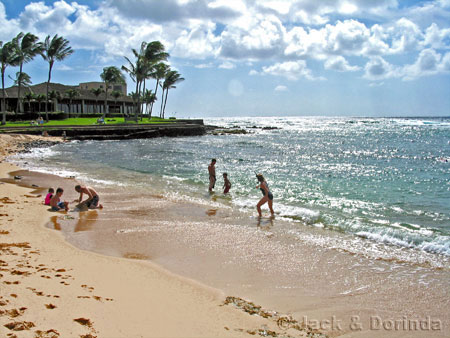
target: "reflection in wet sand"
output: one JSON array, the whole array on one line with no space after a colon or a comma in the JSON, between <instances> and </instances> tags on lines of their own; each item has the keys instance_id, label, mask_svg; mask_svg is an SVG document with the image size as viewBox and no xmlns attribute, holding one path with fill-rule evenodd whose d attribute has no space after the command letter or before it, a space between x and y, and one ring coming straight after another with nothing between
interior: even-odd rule
<instances>
[{"instance_id":1,"label":"reflection in wet sand","mask_svg":"<svg viewBox=\"0 0 450 338\"><path fill-rule=\"evenodd\" d=\"M99 216L98 211L96 210L92 210L85 212L81 212L79 213L79 217L76 223L74 228L74 232L88 231L92 230Z\"/></svg>"},{"instance_id":2,"label":"reflection in wet sand","mask_svg":"<svg viewBox=\"0 0 450 338\"><path fill-rule=\"evenodd\" d=\"M215 216L217 212L217 209L209 209L206 211L206 215L211 216Z\"/></svg>"},{"instance_id":3,"label":"reflection in wet sand","mask_svg":"<svg viewBox=\"0 0 450 338\"><path fill-rule=\"evenodd\" d=\"M58 216L52 216L50 219L52 224L53 224L54 229L59 231L61 230L61 226L59 222L58 221Z\"/></svg>"}]
</instances>

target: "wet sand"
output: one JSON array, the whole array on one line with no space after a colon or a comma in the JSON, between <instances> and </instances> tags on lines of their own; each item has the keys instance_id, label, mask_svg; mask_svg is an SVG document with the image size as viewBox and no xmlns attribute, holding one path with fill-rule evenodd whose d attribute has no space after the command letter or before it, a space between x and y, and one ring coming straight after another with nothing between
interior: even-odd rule
<instances>
[{"instance_id":1,"label":"wet sand","mask_svg":"<svg viewBox=\"0 0 450 338\"><path fill-rule=\"evenodd\" d=\"M312 328L320 328L330 336L373 337L445 337L449 335L450 276L448 260L443 257L440 266L383 259L374 260L369 253L365 256L330 247L330 237L336 242L346 241L346 236L321 229L305 228L301 236L288 237L290 224L283 221L265 218L259 224L257 219L225 207L219 208L171 200L143 191L128 191L122 188L97 187L106 209L53 215L46 226L63 235L67 241L77 247L105 255L128 258L125 262L137 262L144 265L147 259L177 274L222 290L221 301L225 299L224 294L249 299L267 309L273 309L290 316L277 317L277 324L274 329L280 333L291 332L298 323L307 324ZM73 189L76 180L18 170L11 174L23 176L22 183L43 186L63 186L67 193L66 197L70 202L77 196ZM315 240L314 244L309 240L312 236ZM232 298L232 304L240 303ZM320 238L328 239L322 244Z\"/></svg>"}]
</instances>

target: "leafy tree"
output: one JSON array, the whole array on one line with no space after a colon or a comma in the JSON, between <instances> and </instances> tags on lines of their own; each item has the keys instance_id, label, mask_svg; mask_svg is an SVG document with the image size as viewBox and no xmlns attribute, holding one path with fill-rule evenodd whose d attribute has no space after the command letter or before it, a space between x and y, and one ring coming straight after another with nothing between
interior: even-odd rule
<instances>
[{"instance_id":1,"label":"leafy tree","mask_svg":"<svg viewBox=\"0 0 450 338\"><path fill-rule=\"evenodd\" d=\"M121 71L117 67L113 66L109 66L111 67L105 67L102 72L100 76L103 81L105 84L105 98L103 116L104 119L106 112L107 114L107 108L108 90L109 86L113 84L124 84L125 82L125 78Z\"/></svg>"},{"instance_id":2,"label":"leafy tree","mask_svg":"<svg viewBox=\"0 0 450 338\"><path fill-rule=\"evenodd\" d=\"M51 74L53 66L55 61L61 61L72 54L74 51L69 45L69 41L61 37L56 34L51 40L49 35L47 36L43 44L42 51L42 57L47 61L49 65L49 69L47 85L46 90L46 105L45 103L46 120L48 123L48 112L49 90L49 86L51 79Z\"/></svg>"},{"instance_id":3,"label":"leafy tree","mask_svg":"<svg viewBox=\"0 0 450 338\"><path fill-rule=\"evenodd\" d=\"M151 91L153 90L146 90L143 96L143 101L146 105L146 114L149 114L149 119L151 119L151 109L149 109L153 103L157 100L156 94ZM150 115L149 113L150 111Z\"/></svg>"},{"instance_id":4,"label":"leafy tree","mask_svg":"<svg viewBox=\"0 0 450 338\"><path fill-rule=\"evenodd\" d=\"M57 111L57 102L63 99L60 92L58 91L53 90L49 92L49 96L48 97L51 102L52 102L53 106L53 111ZM47 111L47 106L46 109Z\"/></svg>"},{"instance_id":5,"label":"leafy tree","mask_svg":"<svg viewBox=\"0 0 450 338\"><path fill-rule=\"evenodd\" d=\"M79 96L79 92L75 89L67 89L65 93L66 95L69 99L69 118L71 113L72 107L72 103L73 99Z\"/></svg>"},{"instance_id":6,"label":"leafy tree","mask_svg":"<svg viewBox=\"0 0 450 338\"><path fill-rule=\"evenodd\" d=\"M162 79L164 79L166 74L170 68L169 65L166 64L162 62L155 64L151 77L155 79L156 81L155 93L155 97L157 94L158 88ZM154 102L152 102L150 108L150 115L151 117Z\"/></svg>"},{"instance_id":7,"label":"leafy tree","mask_svg":"<svg viewBox=\"0 0 450 338\"><path fill-rule=\"evenodd\" d=\"M31 78L27 73L23 72L18 72L17 71L15 79L10 76L8 77L14 82L14 86L23 87L27 88L28 87L32 84L31 79Z\"/></svg>"},{"instance_id":8,"label":"leafy tree","mask_svg":"<svg viewBox=\"0 0 450 338\"><path fill-rule=\"evenodd\" d=\"M164 118L165 112L165 108L166 106L169 89L176 88L175 84L179 82L186 80L180 76L182 75L180 74L174 70L170 70L166 75L163 85L163 98L164 96L164 91L165 93L165 98L162 100L161 105L161 114L162 118ZM163 107L163 102L164 101L164 105Z\"/></svg>"},{"instance_id":9,"label":"leafy tree","mask_svg":"<svg viewBox=\"0 0 450 338\"><path fill-rule=\"evenodd\" d=\"M42 43L38 41L38 37L30 33L26 33L20 32L12 41L15 49L15 53L17 58L17 62L19 66L19 73L22 74L23 72L23 65L29 62L38 54L42 53ZM18 98L16 112L21 112L21 91L22 85L20 80L18 86Z\"/></svg>"},{"instance_id":10,"label":"leafy tree","mask_svg":"<svg viewBox=\"0 0 450 338\"><path fill-rule=\"evenodd\" d=\"M41 114L41 104L42 102L47 100L47 96L44 94L39 94L35 96L35 100L38 102L38 110L40 116Z\"/></svg>"},{"instance_id":11,"label":"leafy tree","mask_svg":"<svg viewBox=\"0 0 450 338\"><path fill-rule=\"evenodd\" d=\"M91 91L96 97L96 101L98 105L98 97L104 92L103 89L99 88L94 88L96 89L91 89Z\"/></svg>"},{"instance_id":12,"label":"leafy tree","mask_svg":"<svg viewBox=\"0 0 450 338\"><path fill-rule=\"evenodd\" d=\"M6 124L6 103L5 80L5 73L7 66L18 66L18 61L13 42L8 42L4 44L0 40L0 55L1 67L2 89L2 99L1 110L3 113L3 115L1 124L4 125Z\"/></svg>"},{"instance_id":13,"label":"leafy tree","mask_svg":"<svg viewBox=\"0 0 450 338\"><path fill-rule=\"evenodd\" d=\"M31 93L33 92L29 92L24 95L25 102L27 102L29 107L28 108L30 112L33 112L32 109L31 101L32 103L35 99L35 94Z\"/></svg>"},{"instance_id":14,"label":"leafy tree","mask_svg":"<svg viewBox=\"0 0 450 338\"><path fill-rule=\"evenodd\" d=\"M150 78L153 71L153 67L159 62L165 60L169 57L169 54L164 51L165 49L163 44L157 40L150 43L142 42L141 47L139 52L133 48L132 51L135 58L135 62L132 62L129 58L125 57L128 62L128 66L122 66L122 70L126 71L136 85L137 100L135 105L136 107L136 121L138 116L141 112L141 104L140 99L143 91L142 90L143 84L145 90L145 79Z\"/></svg>"},{"instance_id":15,"label":"leafy tree","mask_svg":"<svg viewBox=\"0 0 450 338\"><path fill-rule=\"evenodd\" d=\"M111 95L114 99L114 104L116 107L117 103L117 99L122 96L122 92L117 90L115 90L111 92Z\"/></svg>"}]
</instances>

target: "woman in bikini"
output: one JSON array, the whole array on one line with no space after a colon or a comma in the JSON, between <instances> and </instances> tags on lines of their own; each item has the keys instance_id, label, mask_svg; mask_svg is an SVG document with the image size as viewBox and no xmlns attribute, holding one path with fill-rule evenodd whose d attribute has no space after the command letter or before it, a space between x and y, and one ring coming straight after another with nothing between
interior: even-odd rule
<instances>
[{"instance_id":1,"label":"woman in bikini","mask_svg":"<svg viewBox=\"0 0 450 338\"><path fill-rule=\"evenodd\" d=\"M274 212L272 207L273 203L273 196L269 189L269 187L267 183L262 174L257 174L256 176L258 180L259 183L256 188L258 188L262 191L263 196L260 200L257 205L257 210L260 217L262 216L261 210L261 206L267 202L272 216L274 215Z\"/></svg>"}]
</instances>

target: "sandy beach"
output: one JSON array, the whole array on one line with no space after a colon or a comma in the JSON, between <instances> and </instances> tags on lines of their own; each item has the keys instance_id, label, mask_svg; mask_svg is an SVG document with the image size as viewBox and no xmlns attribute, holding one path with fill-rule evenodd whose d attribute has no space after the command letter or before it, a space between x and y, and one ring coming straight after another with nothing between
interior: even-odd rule
<instances>
[{"instance_id":1,"label":"sandy beach","mask_svg":"<svg viewBox=\"0 0 450 338\"><path fill-rule=\"evenodd\" d=\"M198 337L247 336L257 334L288 334L292 336L306 336L308 329L298 327L280 330L280 316L229 297L229 305L225 305L227 297L218 290L209 288L194 281L174 275L147 261L110 257L80 250L67 243L60 233L43 227L55 213L49 212L42 202L45 191L1 182L0 187L0 247L1 255L0 266L0 333L8 337ZM21 136L1 136L2 155L20 149L22 144L40 138ZM0 177L8 177L8 173L20 169L2 160L0 167Z\"/></svg>"}]
</instances>

